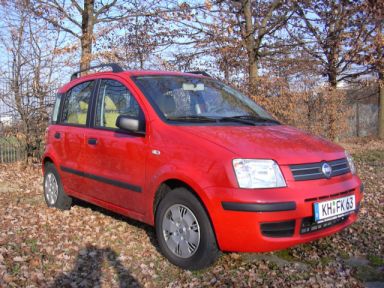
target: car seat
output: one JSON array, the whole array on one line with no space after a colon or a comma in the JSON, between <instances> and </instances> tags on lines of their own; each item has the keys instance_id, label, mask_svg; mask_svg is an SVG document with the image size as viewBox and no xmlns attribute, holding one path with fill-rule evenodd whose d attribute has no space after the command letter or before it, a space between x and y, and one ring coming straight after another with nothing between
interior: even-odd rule
<instances>
[{"instance_id":1,"label":"car seat","mask_svg":"<svg viewBox=\"0 0 384 288\"><path fill-rule=\"evenodd\" d=\"M157 98L157 104L162 112L163 112L166 117L176 111L176 104L173 96L169 93L165 93L165 94L158 95L161 96Z\"/></svg>"},{"instance_id":2,"label":"car seat","mask_svg":"<svg viewBox=\"0 0 384 288\"><path fill-rule=\"evenodd\" d=\"M115 103L113 101L109 96L105 96L104 105L104 125L105 127L114 128L116 127L116 120L120 113L119 112L117 108Z\"/></svg>"},{"instance_id":3,"label":"car seat","mask_svg":"<svg viewBox=\"0 0 384 288\"><path fill-rule=\"evenodd\" d=\"M79 104L78 111L73 112L68 116L67 123L76 124L80 124L85 125L86 123L87 114L88 108L88 103L87 103L84 101L80 101Z\"/></svg>"}]
</instances>

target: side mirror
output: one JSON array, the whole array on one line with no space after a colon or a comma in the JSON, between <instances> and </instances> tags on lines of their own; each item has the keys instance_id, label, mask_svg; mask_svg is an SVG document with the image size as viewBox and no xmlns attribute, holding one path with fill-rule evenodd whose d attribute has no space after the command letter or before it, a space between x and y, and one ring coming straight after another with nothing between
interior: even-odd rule
<instances>
[{"instance_id":1,"label":"side mirror","mask_svg":"<svg viewBox=\"0 0 384 288\"><path fill-rule=\"evenodd\" d=\"M145 134L145 121L144 119L140 119L134 118L124 115L119 115L116 120L116 126L121 129L130 132L141 134Z\"/></svg>"}]
</instances>

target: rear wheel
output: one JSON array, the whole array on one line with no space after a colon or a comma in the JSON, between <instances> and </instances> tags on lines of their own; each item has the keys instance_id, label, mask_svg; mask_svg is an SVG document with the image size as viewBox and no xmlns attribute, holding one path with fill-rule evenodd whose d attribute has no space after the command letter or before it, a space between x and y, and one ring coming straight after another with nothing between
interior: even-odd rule
<instances>
[{"instance_id":1,"label":"rear wheel","mask_svg":"<svg viewBox=\"0 0 384 288\"><path fill-rule=\"evenodd\" d=\"M219 254L214 233L209 219L201 203L191 192L184 188L176 188L165 195L165 196L160 202L156 212L156 233L160 248L162 252L170 262L184 269L195 270L201 269L209 266L215 261Z\"/></svg>"},{"instance_id":2,"label":"rear wheel","mask_svg":"<svg viewBox=\"0 0 384 288\"><path fill-rule=\"evenodd\" d=\"M55 207L62 210L66 210L70 209L72 202L72 198L65 194L62 185L60 177L55 167L52 163L49 162L45 164L44 175L44 196L46 203L48 207Z\"/></svg>"}]
</instances>

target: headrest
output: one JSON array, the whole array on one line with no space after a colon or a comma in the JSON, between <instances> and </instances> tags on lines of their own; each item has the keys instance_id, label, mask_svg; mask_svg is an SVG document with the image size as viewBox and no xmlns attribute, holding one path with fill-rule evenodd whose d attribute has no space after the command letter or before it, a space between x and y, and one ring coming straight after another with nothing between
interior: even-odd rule
<instances>
[{"instance_id":1,"label":"headrest","mask_svg":"<svg viewBox=\"0 0 384 288\"><path fill-rule=\"evenodd\" d=\"M105 110L117 110L117 108L115 104L109 96L105 96L105 99L104 104Z\"/></svg>"},{"instance_id":2,"label":"headrest","mask_svg":"<svg viewBox=\"0 0 384 288\"><path fill-rule=\"evenodd\" d=\"M88 109L88 103L84 102L85 101L81 101L79 102L80 110L85 111L89 110Z\"/></svg>"},{"instance_id":3,"label":"headrest","mask_svg":"<svg viewBox=\"0 0 384 288\"><path fill-rule=\"evenodd\" d=\"M176 109L176 104L174 99L172 95L162 94L157 100L157 104L164 114L169 114L175 111Z\"/></svg>"}]
</instances>

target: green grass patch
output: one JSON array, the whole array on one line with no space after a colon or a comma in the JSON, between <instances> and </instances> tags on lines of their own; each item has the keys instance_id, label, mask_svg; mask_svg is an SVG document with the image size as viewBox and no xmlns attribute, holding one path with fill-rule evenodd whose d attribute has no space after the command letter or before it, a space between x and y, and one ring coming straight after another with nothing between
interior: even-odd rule
<instances>
[{"instance_id":1,"label":"green grass patch","mask_svg":"<svg viewBox=\"0 0 384 288\"><path fill-rule=\"evenodd\" d=\"M15 263L13 267L12 265L12 272L11 270L12 275L17 276L15 275L19 274L20 270L20 264L16 263L16 265Z\"/></svg>"},{"instance_id":2,"label":"green grass patch","mask_svg":"<svg viewBox=\"0 0 384 288\"><path fill-rule=\"evenodd\" d=\"M382 272L375 268L370 266L359 266L361 267L357 267L356 273L356 277L362 281L366 282L375 281L384 281L384 275Z\"/></svg>"},{"instance_id":3,"label":"green grass patch","mask_svg":"<svg viewBox=\"0 0 384 288\"><path fill-rule=\"evenodd\" d=\"M37 243L37 239L28 239L27 238L26 243L30 248L32 253L36 253L38 250Z\"/></svg>"},{"instance_id":4,"label":"green grass patch","mask_svg":"<svg viewBox=\"0 0 384 288\"><path fill-rule=\"evenodd\" d=\"M290 249L284 249L286 250L281 250L273 253L276 255L276 256L287 261L294 261L295 259L293 255L292 254Z\"/></svg>"},{"instance_id":5,"label":"green grass patch","mask_svg":"<svg viewBox=\"0 0 384 288\"><path fill-rule=\"evenodd\" d=\"M367 150L369 151L364 151L354 154L353 156L356 161L371 163L383 162L384 160L384 150Z\"/></svg>"},{"instance_id":6,"label":"green grass patch","mask_svg":"<svg viewBox=\"0 0 384 288\"><path fill-rule=\"evenodd\" d=\"M384 266L384 258L374 255L370 255L368 256L368 260L369 260L371 265L377 267Z\"/></svg>"}]
</instances>

